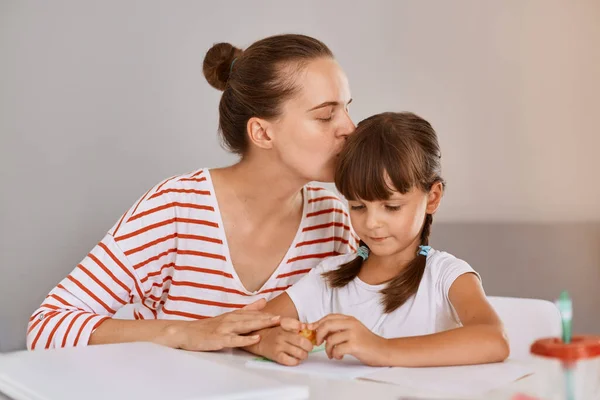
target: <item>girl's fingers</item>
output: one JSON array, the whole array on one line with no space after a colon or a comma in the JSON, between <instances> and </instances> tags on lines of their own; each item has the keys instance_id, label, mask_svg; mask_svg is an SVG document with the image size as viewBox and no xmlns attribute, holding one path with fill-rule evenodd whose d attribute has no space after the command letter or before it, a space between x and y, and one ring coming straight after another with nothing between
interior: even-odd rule
<instances>
[{"instance_id":1,"label":"girl's fingers","mask_svg":"<svg viewBox=\"0 0 600 400\"><path fill-rule=\"evenodd\" d=\"M326 352L329 358L333 358L333 351L335 347L349 340L350 336L350 331L345 330L339 332L333 333L327 337L326 344Z\"/></svg>"},{"instance_id":2,"label":"girl's fingers","mask_svg":"<svg viewBox=\"0 0 600 400\"><path fill-rule=\"evenodd\" d=\"M332 351L332 358L339 360L342 360L345 355L350 355L352 354L352 350L351 346L349 342L345 342L335 346Z\"/></svg>"},{"instance_id":3,"label":"girl's fingers","mask_svg":"<svg viewBox=\"0 0 600 400\"><path fill-rule=\"evenodd\" d=\"M292 318L282 318L280 324L283 329L289 332L292 332L297 333L304 328L301 326L304 325L297 320Z\"/></svg>"},{"instance_id":4,"label":"girl's fingers","mask_svg":"<svg viewBox=\"0 0 600 400\"><path fill-rule=\"evenodd\" d=\"M327 336L335 332L345 330L350 328L352 323L350 319L344 318L346 319L331 319L320 324L317 330L316 339L316 344L321 345Z\"/></svg>"},{"instance_id":5,"label":"girl's fingers","mask_svg":"<svg viewBox=\"0 0 600 400\"><path fill-rule=\"evenodd\" d=\"M289 344L302 349L308 353L309 352L313 349L313 345L310 340L305 337L300 335L297 333L291 333L290 335L286 336L285 340Z\"/></svg>"},{"instance_id":6,"label":"girl's fingers","mask_svg":"<svg viewBox=\"0 0 600 400\"><path fill-rule=\"evenodd\" d=\"M324 322L331 320L349 318L348 316L341 314L328 314L328 315L315 322L308 324L308 329L314 330L318 329L318 326Z\"/></svg>"}]
</instances>

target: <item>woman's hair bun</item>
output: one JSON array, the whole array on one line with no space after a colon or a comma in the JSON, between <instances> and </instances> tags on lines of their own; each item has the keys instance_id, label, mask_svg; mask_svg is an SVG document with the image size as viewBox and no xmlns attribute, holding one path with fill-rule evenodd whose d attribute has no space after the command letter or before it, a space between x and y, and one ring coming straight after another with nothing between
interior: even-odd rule
<instances>
[{"instance_id":1,"label":"woman's hair bun","mask_svg":"<svg viewBox=\"0 0 600 400\"><path fill-rule=\"evenodd\" d=\"M243 51L240 49L235 47L229 43L217 43L209 49L205 56L203 64L203 73L209 84L219 90L223 91L225 88L231 72L232 63L233 63L235 59L241 56Z\"/></svg>"}]
</instances>

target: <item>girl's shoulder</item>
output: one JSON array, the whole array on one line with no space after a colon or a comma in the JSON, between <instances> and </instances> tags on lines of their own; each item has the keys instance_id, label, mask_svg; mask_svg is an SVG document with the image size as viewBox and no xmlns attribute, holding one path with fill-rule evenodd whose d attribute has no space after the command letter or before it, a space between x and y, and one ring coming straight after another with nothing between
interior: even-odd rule
<instances>
[{"instance_id":1,"label":"girl's shoulder","mask_svg":"<svg viewBox=\"0 0 600 400\"><path fill-rule=\"evenodd\" d=\"M468 264L467 262L459 258L448 252L431 248L427 258L427 267L442 268L447 267L452 265L463 264Z\"/></svg>"},{"instance_id":2,"label":"girl's shoulder","mask_svg":"<svg viewBox=\"0 0 600 400\"><path fill-rule=\"evenodd\" d=\"M316 267L319 273L327 272L333 270L338 269L342 265L347 263L353 260L357 257L357 253L349 253L340 255L326 258Z\"/></svg>"},{"instance_id":3,"label":"girl's shoulder","mask_svg":"<svg viewBox=\"0 0 600 400\"><path fill-rule=\"evenodd\" d=\"M436 282L444 284L448 284L454 281L459 276L465 273L473 273L479 277L479 274L473 269L469 263L447 252L433 249L431 249L427 258L425 272L432 280L432 282Z\"/></svg>"}]
</instances>

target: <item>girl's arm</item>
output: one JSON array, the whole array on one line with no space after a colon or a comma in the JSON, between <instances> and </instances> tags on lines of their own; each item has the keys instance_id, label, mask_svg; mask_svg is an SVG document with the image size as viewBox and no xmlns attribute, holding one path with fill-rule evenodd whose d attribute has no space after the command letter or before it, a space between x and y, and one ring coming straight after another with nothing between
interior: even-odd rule
<instances>
[{"instance_id":1,"label":"girl's arm","mask_svg":"<svg viewBox=\"0 0 600 400\"><path fill-rule=\"evenodd\" d=\"M449 298L458 315L463 326L458 328L430 335L404 338L391 339L386 347L389 351L388 356L389 365L408 366L414 367L423 366L435 366L458 365L498 362L505 360L509 354L509 344L503 329L503 324L487 300L479 280L474 274L468 273L458 277L452 285L449 292Z\"/></svg>"},{"instance_id":2,"label":"girl's arm","mask_svg":"<svg viewBox=\"0 0 600 400\"><path fill-rule=\"evenodd\" d=\"M317 344L321 344L327 338L327 352L330 357L340 359L346 354L351 354L368 365L414 367L461 365L500 362L507 358L509 353L509 345L499 318L487 300L478 278L472 272L459 276L453 283L449 291L449 298L457 313L463 326L455 329L429 335L388 339L377 336L352 317L337 315L329 315L313 325L317 328Z\"/></svg>"}]
</instances>

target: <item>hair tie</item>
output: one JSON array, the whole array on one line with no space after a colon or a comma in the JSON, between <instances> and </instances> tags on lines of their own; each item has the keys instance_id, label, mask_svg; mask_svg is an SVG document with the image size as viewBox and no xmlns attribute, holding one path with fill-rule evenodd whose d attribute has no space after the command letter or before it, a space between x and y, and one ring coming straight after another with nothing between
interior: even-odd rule
<instances>
[{"instance_id":1,"label":"hair tie","mask_svg":"<svg viewBox=\"0 0 600 400\"><path fill-rule=\"evenodd\" d=\"M358 257L359 255L362 259L363 257L363 261L367 259L369 255L369 249L365 246L360 246L357 251Z\"/></svg>"},{"instance_id":2,"label":"hair tie","mask_svg":"<svg viewBox=\"0 0 600 400\"><path fill-rule=\"evenodd\" d=\"M230 65L230 75L232 72L232 70L235 63L237 59L237 57L233 59Z\"/></svg>"},{"instance_id":3,"label":"hair tie","mask_svg":"<svg viewBox=\"0 0 600 400\"><path fill-rule=\"evenodd\" d=\"M430 250L431 250L431 246L428 246L423 245L419 246L420 251L418 253L419 255L423 255L423 256L427 257Z\"/></svg>"}]
</instances>

